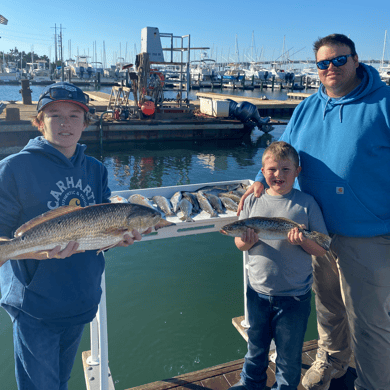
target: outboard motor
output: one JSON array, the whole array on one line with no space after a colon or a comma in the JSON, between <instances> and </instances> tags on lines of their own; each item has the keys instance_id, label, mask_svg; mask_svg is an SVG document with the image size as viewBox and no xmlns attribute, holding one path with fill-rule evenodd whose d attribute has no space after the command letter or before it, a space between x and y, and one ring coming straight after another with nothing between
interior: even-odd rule
<instances>
[{"instance_id":1,"label":"outboard motor","mask_svg":"<svg viewBox=\"0 0 390 390\"><path fill-rule=\"evenodd\" d=\"M270 121L270 117L261 118L258 111L257 107L253 104L245 101L238 103L230 99L226 99L229 101L229 116L235 118L239 120L243 123L249 123L251 122L264 132L269 132L273 128L270 126L264 126Z\"/></svg>"}]
</instances>

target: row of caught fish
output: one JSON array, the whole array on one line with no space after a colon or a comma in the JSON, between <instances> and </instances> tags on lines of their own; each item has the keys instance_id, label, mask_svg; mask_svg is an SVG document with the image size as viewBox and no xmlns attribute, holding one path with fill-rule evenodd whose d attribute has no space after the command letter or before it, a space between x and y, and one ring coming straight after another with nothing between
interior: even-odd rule
<instances>
[{"instance_id":1,"label":"row of caught fish","mask_svg":"<svg viewBox=\"0 0 390 390\"><path fill-rule=\"evenodd\" d=\"M193 222L192 216L204 210L211 217L216 217L227 209L236 212L240 199L245 192L247 186L241 183L220 186L216 185L203 187L194 192L178 191L171 196L169 200L166 196L156 195L150 199L140 194L133 194L127 199L118 196L111 198L111 202L125 203L128 202L145 206L156 209L165 214L166 217L176 216L183 221L188 222Z\"/></svg>"},{"instance_id":2,"label":"row of caught fish","mask_svg":"<svg viewBox=\"0 0 390 390\"><path fill-rule=\"evenodd\" d=\"M130 234L134 229L141 233L152 227L156 230L164 227L176 225L162 218L162 214L157 210L153 208L131 203L119 204L110 203L84 207L70 206L64 206L41 215L26 223L17 230L13 239L0 240L0 266L9 259L13 259L20 255L33 254L39 251L45 251L60 246L63 250L70 241L75 241L79 243L79 250L102 250L111 248L118 244L123 238L124 234ZM289 231L296 227L308 238L313 240L328 251L331 241L330 237L320 233L304 229L298 224L293 221L283 218L254 217L234 222L223 226L220 231L223 234L235 237L239 237L249 228L253 229L258 235L260 239L281 240L286 239Z\"/></svg>"}]
</instances>

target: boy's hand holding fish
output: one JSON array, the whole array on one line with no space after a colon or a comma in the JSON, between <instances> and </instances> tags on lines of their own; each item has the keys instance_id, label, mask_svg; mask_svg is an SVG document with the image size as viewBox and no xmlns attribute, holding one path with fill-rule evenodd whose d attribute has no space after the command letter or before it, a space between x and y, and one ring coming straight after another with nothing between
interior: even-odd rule
<instances>
[{"instance_id":1,"label":"boy's hand holding fish","mask_svg":"<svg viewBox=\"0 0 390 390\"><path fill-rule=\"evenodd\" d=\"M305 237L302 231L297 227L295 227L288 232L287 237L288 242L293 245L300 245L304 250L312 255L319 257L326 255L327 250L320 246L314 241ZM306 229L306 225L301 225L302 229Z\"/></svg>"},{"instance_id":2,"label":"boy's hand holding fish","mask_svg":"<svg viewBox=\"0 0 390 390\"><path fill-rule=\"evenodd\" d=\"M255 244L259 241L259 238L254 229L248 228L247 230L242 233L241 237L236 237L235 239L235 243L238 249L242 251L246 251L248 250Z\"/></svg>"}]
</instances>

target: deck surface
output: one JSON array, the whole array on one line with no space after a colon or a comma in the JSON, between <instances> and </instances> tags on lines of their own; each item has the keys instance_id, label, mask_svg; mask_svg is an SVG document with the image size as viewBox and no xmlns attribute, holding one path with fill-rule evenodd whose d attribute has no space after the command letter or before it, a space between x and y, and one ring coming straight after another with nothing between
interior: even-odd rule
<instances>
[{"instance_id":1,"label":"deck surface","mask_svg":"<svg viewBox=\"0 0 390 390\"><path fill-rule=\"evenodd\" d=\"M226 390L239 381L244 359L229 362L211 367L201 370L162 380L146 384L124 390L218 390ZM329 390L354 390L354 383L356 376L355 363L352 357L348 371L342 378L332 380ZM317 340L312 340L304 343L302 351L302 362L301 379L314 361L318 347ZM267 371L267 379L266 390L270 390L275 381L275 371L276 367L274 362L270 361ZM232 322L242 336L247 340L246 331L240 324L244 317L233 318ZM84 370L89 366L84 362L90 354L89 350L83 353L83 360ZM301 383L296 390L305 390ZM115 380L115 371L113 374Z\"/></svg>"}]
</instances>

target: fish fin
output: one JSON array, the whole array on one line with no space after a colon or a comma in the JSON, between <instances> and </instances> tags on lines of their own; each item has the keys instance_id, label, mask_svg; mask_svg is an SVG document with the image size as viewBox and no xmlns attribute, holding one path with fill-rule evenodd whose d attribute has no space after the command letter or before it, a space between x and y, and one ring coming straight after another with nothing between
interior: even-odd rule
<instances>
[{"instance_id":1,"label":"fish fin","mask_svg":"<svg viewBox=\"0 0 390 390\"><path fill-rule=\"evenodd\" d=\"M102 252L110 249L115 247L118 243L116 243L111 245L110 245L106 247L102 248L97 251L97 255L98 255Z\"/></svg>"},{"instance_id":2,"label":"fish fin","mask_svg":"<svg viewBox=\"0 0 390 390\"><path fill-rule=\"evenodd\" d=\"M176 224L172 222L170 222L164 219L161 219L158 223L158 224L154 226L154 227L156 231L161 228L171 226L175 226Z\"/></svg>"},{"instance_id":3,"label":"fish fin","mask_svg":"<svg viewBox=\"0 0 390 390\"><path fill-rule=\"evenodd\" d=\"M105 233L111 236L123 236L126 234L127 234L133 238L133 236L131 232L126 229L120 229L115 228L111 229L105 230ZM116 247L120 241L110 245L103 248L100 248L97 252L97 254L99 254L103 251Z\"/></svg>"},{"instance_id":4,"label":"fish fin","mask_svg":"<svg viewBox=\"0 0 390 390\"><path fill-rule=\"evenodd\" d=\"M27 231L38 225L51 219L55 218L59 216L68 214L83 207L77 206L62 206L56 209L51 210L32 219L21 226L17 229L15 233L15 237L21 236L23 234Z\"/></svg>"}]
</instances>

